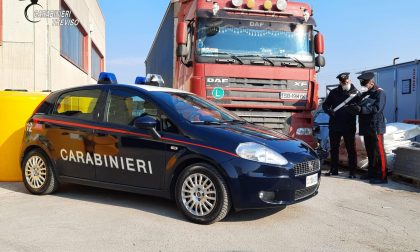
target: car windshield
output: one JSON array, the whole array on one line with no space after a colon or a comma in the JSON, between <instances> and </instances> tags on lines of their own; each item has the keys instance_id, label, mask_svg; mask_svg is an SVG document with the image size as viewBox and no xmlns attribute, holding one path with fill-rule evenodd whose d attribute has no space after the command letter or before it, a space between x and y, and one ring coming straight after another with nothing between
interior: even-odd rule
<instances>
[{"instance_id":1,"label":"car windshield","mask_svg":"<svg viewBox=\"0 0 420 252\"><path fill-rule=\"evenodd\" d=\"M313 62L312 35L312 26L300 24L272 22L262 22L241 20L200 18L198 22L197 43L197 54L201 56L206 56L233 55L237 56L246 55L246 56L253 55L265 57L283 58L295 58L300 61L309 62Z\"/></svg>"},{"instance_id":2,"label":"car windshield","mask_svg":"<svg viewBox=\"0 0 420 252\"><path fill-rule=\"evenodd\" d=\"M186 93L166 93L165 97L164 97L167 103L171 108L175 109L180 116L186 120L192 123L215 124L233 122L245 122L244 120L229 111L218 106L212 103L198 97L194 95Z\"/></svg>"}]
</instances>

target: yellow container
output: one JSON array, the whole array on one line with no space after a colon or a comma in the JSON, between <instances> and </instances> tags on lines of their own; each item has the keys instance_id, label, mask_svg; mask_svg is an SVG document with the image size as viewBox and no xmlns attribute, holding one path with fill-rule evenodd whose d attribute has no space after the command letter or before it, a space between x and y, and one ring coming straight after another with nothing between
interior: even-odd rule
<instances>
[{"instance_id":1,"label":"yellow container","mask_svg":"<svg viewBox=\"0 0 420 252\"><path fill-rule=\"evenodd\" d=\"M26 122L40 103L49 93L16 92L10 91L0 91L0 116L1 120L0 127L0 181L22 181L19 161L24 130Z\"/></svg>"}]
</instances>

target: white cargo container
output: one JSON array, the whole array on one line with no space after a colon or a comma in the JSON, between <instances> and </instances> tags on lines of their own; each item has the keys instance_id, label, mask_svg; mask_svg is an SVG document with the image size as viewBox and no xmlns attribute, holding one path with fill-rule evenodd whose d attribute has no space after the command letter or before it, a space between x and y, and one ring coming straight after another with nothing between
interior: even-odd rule
<instances>
[{"instance_id":1,"label":"white cargo container","mask_svg":"<svg viewBox=\"0 0 420 252\"><path fill-rule=\"evenodd\" d=\"M420 92L419 88L420 62L418 59L413 61L364 71L362 72L373 71L376 75L376 82L386 91L387 101L384 113L388 123L395 122L402 122L405 120L420 120Z\"/></svg>"}]
</instances>

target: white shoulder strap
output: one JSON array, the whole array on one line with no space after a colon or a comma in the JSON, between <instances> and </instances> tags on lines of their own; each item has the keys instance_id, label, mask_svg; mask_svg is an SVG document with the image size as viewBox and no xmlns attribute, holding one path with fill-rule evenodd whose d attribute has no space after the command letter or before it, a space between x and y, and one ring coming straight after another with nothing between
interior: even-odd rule
<instances>
[{"instance_id":1,"label":"white shoulder strap","mask_svg":"<svg viewBox=\"0 0 420 252\"><path fill-rule=\"evenodd\" d=\"M349 98L348 98L340 104L335 108L334 109L333 111L335 112L342 108L343 107L354 98L357 94L351 94Z\"/></svg>"},{"instance_id":2,"label":"white shoulder strap","mask_svg":"<svg viewBox=\"0 0 420 252\"><path fill-rule=\"evenodd\" d=\"M365 96L362 100L363 101L369 98L371 96L369 95Z\"/></svg>"}]
</instances>

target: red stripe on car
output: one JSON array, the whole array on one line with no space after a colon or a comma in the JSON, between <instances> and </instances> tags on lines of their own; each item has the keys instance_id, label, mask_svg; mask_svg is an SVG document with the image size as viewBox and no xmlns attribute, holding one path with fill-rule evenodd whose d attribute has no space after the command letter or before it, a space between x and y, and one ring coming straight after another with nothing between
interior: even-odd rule
<instances>
[{"instance_id":1,"label":"red stripe on car","mask_svg":"<svg viewBox=\"0 0 420 252\"><path fill-rule=\"evenodd\" d=\"M129 131L96 126L89 125L77 123L68 122L59 120L45 119L33 119L35 123L42 122L56 123L59 124L71 126L86 128L100 130L111 132L127 134L141 137L150 138L152 137L150 136L145 134L137 133ZM170 138L163 137L160 139L172 142L178 143L195 146L212 150L227 154L235 157L239 157L236 154L223 150L217 148L199 144L188 142Z\"/></svg>"}]
</instances>

